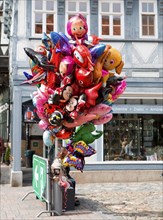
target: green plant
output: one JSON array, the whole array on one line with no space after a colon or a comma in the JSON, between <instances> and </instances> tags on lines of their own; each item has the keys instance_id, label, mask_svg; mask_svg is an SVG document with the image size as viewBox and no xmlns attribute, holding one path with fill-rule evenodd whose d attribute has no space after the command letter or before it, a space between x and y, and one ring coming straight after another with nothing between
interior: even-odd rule
<instances>
[{"instance_id":1,"label":"green plant","mask_svg":"<svg viewBox=\"0 0 163 220\"><path fill-rule=\"evenodd\" d=\"M5 163L10 164L10 150L11 152L9 145L6 149L5 156L4 157Z\"/></svg>"}]
</instances>

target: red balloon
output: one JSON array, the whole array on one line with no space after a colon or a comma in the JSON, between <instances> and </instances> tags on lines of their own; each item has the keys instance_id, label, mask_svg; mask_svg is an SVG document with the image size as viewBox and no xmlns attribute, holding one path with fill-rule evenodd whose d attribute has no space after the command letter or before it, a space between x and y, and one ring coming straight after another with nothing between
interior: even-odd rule
<instances>
[{"instance_id":1,"label":"red balloon","mask_svg":"<svg viewBox=\"0 0 163 220\"><path fill-rule=\"evenodd\" d=\"M75 129L67 130L64 128L62 129L55 134L56 137L60 139L69 139L72 135L74 130Z\"/></svg>"},{"instance_id":2,"label":"red balloon","mask_svg":"<svg viewBox=\"0 0 163 220\"><path fill-rule=\"evenodd\" d=\"M83 68L76 68L75 71L75 77L77 81L77 83L78 83L80 87L86 87L90 86L93 81L93 72L91 71L89 71Z\"/></svg>"}]
</instances>

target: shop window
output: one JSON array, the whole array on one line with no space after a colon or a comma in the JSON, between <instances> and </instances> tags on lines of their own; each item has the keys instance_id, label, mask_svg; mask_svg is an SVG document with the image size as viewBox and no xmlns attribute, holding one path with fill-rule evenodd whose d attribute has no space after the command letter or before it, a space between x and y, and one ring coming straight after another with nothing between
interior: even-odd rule
<instances>
[{"instance_id":1,"label":"shop window","mask_svg":"<svg viewBox=\"0 0 163 220\"><path fill-rule=\"evenodd\" d=\"M48 34L50 34L51 31L56 31L57 27L57 1L55 0L34 0L32 1L32 5L33 11L32 9L33 14L32 19L32 35L35 36L40 36L44 32Z\"/></svg>"},{"instance_id":2,"label":"shop window","mask_svg":"<svg viewBox=\"0 0 163 220\"><path fill-rule=\"evenodd\" d=\"M147 160L163 160L163 122L163 116L161 115L153 115L149 116L148 114L143 121L143 141L146 152Z\"/></svg>"},{"instance_id":3,"label":"shop window","mask_svg":"<svg viewBox=\"0 0 163 220\"><path fill-rule=\"evenodd\" d=\"M114 116L114 119L105 125L104 126L104 159L107 160L126 160L137 159L138 155L140 155L140 147L142 144L142 139L141 135L142 125L141 119L127 118L118 118ZM126 144L122 147L123 143L121 142L125 141L126 139Z\"/></svg>"},{"instance_id":4,"label":"shop window","mask_svg":"<svg viewBox=\"0 0 163 220\"><path fill-rule=\"evenodd\" d=\"M140 38L150 38L157 37L157 1L155 0L141 0L140 3L139 7L140 13L139 12L140 32Z\"/></svg>"},{"instance_id":5,"label":"shop window","mask_svg":"<svg viewBox=\"0 0 163 220\"><path fill-rule=\"evenodd\" d=\"M110 38L114 37L119 38L123 38L124 36L124 1L110 1L103 0L99 1L99 28L100 26L99 32L101 37L106 38Z\"/></svg>"},{"instance_id":6,"label":"shop window","mask_svg":"<svg viewBox=\"0 0 163 220\"><path fill-rule=\"evenodd\" d=\"M71 0L66 0L65 11L66 9L66 19L65 23L67 24L68 20L73 16L80 13L85 17L87 22L88 26L89 27L90 15L89 17L90 12L90 8L89 1L85 0L81 1ZM67 28L65 25L65 33L67 33ZM88 35L89 33L89 29L88 30Z\"/></svg>"},{"instance_id":7,"label":"shop window","mask_svg":"<svg viewBox=\"0 0 163 220\"><path fill-rule=\"evenodd\" d=\"M151 114L139 115L131 114L125 115L119 114L121 115L114 115L113 119L108 123L104 125L104 160L106 161L117 160L115 161L124 160L163 160L163 115ZM123 146L130 145L123 149L122 148L122 143L126 137L128 142Z\"/></svg>"}]
</instances>

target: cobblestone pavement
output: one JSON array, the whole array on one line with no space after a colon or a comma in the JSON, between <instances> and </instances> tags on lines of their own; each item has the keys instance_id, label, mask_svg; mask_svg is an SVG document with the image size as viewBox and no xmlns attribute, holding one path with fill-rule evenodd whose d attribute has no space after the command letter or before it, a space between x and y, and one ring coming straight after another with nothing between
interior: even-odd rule
<instances>
[{"instance_id":1,"label":"cobblestone pavement","mask_svg":"<svg viewBox=\"0 0 163 220\"><path fill-rule=\"evenodd\" d=\"M6 171L5 175L2 175L0 189L0 220L18 220L39 219L80 220L141 220L163 220L163 183L161 180L157 182L121 183L113 183L79 184L76 185L76 195L80 201L80 205L75 207L75 210L63 212L62 216L52 216L48 213L43 213L38 219L37 215L43 211L46 211L46 204L37 199L34 193L29 194L22 202L22 198L29 192L32 192L32 188L30 180L27 185L22 187L11 187L7 179L8 176ZM30 179L30 175L26 176Z\"/></svg>"},{"instance_id":2,"label":"cobblestone pavement","mask_svg":"<svg viewBox=\"0 0 163 220\"><path fill-rule=\"evenodd\" d=\"M117 183L111 184L113 183L95 184L83 184L79 186L77 192L81 195L83 194L84 197L96 202L106 208L106 210L110 211L126 220L163 220L163 181L153 182L129 183Z\"/></svg>"}]
</instances>

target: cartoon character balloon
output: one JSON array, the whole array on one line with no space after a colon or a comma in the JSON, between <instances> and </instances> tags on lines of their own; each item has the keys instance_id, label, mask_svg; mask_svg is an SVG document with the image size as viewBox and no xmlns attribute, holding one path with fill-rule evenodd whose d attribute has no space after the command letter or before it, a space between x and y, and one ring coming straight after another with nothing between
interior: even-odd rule
<instances>
[{"instance_id":1,"label":"cartoon character balloon","mask_svg":"<svg viewBox=\"0 0 163 220\"><path fill-rule=\"evenodd\" d=\"M96 125L106 124L113 118L112 106L117 99L122 95L126 88L126 77L121 75L122 69L124 65L120 51L113 47L100 42L100 37L93 35L88 36L88 27L86 19L83 15L77 14L69 19L67 26L67 32L69 36L61 32L51 32L49 36L43 32L42 43L35 49L24 47L25 52L29 58L31 73L24 72L24 75L27 79L23 82L32 86L37 86L37 91L33 92L32 99L33 103L36 109L37 114L40 119L38 125L40 129L44 130L43 135L44 144L50 147L54 145L54 141L56 137L60 139L69 139L67 146L68 153L65 157L63 161L64 166L73 166L77 169L82 171L85 163L84 157L93 155L96 151L89 145L102 136L103 131L96 131Z\"/></svg>"}]
</instances>

